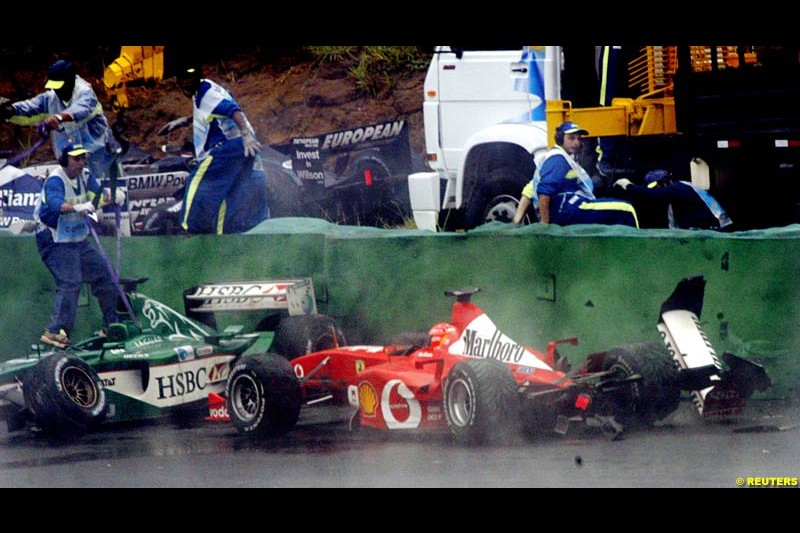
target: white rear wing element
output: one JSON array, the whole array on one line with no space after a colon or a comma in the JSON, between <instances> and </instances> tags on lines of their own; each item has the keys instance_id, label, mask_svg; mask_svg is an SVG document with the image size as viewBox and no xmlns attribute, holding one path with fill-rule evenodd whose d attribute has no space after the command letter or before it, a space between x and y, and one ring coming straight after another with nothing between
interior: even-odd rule
<instances>
[{"instance_id":1,"label":"white rear wing element","mask_svg":"<svg viewBox=\"0 0 800 533\"><path fill-rule=\"evenodd\" d=\"M763 391L771 386L771 380L763 367L757 363L745 360L727 352L722 355L728 369L723 367L712 345L703 329L700 319L703 303L705 280L702 276L692 276L680 281L673 292L662 305L658 330L679 371L680 388L691 391L693 404L704 418L720 418L741 415L746 400L756 390Z\"/></svg>"},{"instance_id":2,"label":"white rear wing element","mask_svg":"<svg viewBox=\"0 0 800 533\"><path fill-rule=\"evenodd\" d=\"M290 316L317 314L317 309L312 280L308 278L290 278L285 279L257 281L223 282L198 285L188 290L184 297L188 304L188 310L194 312L238 311L279 310L288 309Z\"/></svg>"},{"instance_id":3,"label":"white rear wing element","mask_svg":"<svg viewBox=\"0 0 800 533\"><path fill-rule=\"evenodd\" d=\"M721 373L723 368L712 346L701 327L698 317L690 311L682 310L672 310L662 314L661 321L657 326L671 355L681 369L690 369L713 366ZM693 401L698 410L702 415L705 405L706 397L714 385L700 390L691 392ZM710 376L711 384L717 384L721 381L720 374Z\"/></svg>"}]
</instances>

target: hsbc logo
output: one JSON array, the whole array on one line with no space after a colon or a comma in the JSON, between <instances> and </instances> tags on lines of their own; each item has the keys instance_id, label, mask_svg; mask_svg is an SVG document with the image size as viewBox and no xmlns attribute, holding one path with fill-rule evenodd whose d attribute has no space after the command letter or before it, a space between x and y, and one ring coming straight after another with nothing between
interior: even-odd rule
<instances>
[{"instance_id":1,"label":"hsbc logo","mask_svg":"<svg viewBox=\"0 0 800 533\"><path fill-rule=\"evenodd\" d=\"M180 372L175 374L156 378L159 392L158 399L175 398L173 397L187 395L203 390L209 383L207 368L200 368L195 371Z\"/></svg>"}]
</instances>

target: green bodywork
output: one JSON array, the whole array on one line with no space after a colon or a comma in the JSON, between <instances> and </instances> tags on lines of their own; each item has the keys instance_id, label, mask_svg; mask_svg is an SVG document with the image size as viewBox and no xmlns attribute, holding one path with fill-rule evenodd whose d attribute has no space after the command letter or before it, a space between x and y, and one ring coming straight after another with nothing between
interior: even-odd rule
<instances>
[{"instance_id":1,"label":"green bodywork","mask_svg":"<svg viewBox=\"0 0 800 533\"><path fill-rule=\"evenodd\" d=\"M274 336L273 332L242 333L243 327L231 326L220 332L187 317L160 302L139 293L128 293L133 316L127 312L121 314L121 322L110 325L107 337L93 336L75 344L64 351L79 357L88 363L98 374L103 381L109 406L106 422L118 422L162 417L165 413L206 406L209 392L223 392L229 371L229 363L240 355L268 349ZM37 345L32 355L0 363L0 391L25 381L26 374L41 360L56 352Z\"/></svg>"}]
</instances>

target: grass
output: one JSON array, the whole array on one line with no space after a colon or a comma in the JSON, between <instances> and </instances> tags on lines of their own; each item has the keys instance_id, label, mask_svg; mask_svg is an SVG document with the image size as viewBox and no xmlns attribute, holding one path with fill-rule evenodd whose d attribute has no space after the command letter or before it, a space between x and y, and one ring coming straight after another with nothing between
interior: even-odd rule
<instances>
[{"instance_id":1,"label":"grass","mask_svg":"<svg viewBox=\"0 0 800 533\"><path fill-rule=\"evenodd\" d=\"M318 64L335 63L346 69L348 74L360 89L372 96L377 96L392 88L394 80L397 74L410 71L421 71L426 69L430 59L430 52L426 47L412 46L366 46L362 47L346 46L311 46L306 48Z\"/></svg>"}]
</instances>

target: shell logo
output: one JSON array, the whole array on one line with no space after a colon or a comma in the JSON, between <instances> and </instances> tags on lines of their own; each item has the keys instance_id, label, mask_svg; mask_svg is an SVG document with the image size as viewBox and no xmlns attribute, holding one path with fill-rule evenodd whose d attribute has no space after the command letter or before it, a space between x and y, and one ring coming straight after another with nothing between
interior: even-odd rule
<instances>
[{"instance_id":1,"label":"shell logo","mask_svg":"<svg viewBox=\"0 0 800 533\"><path fill-rule=\"evenodd\" d=\"M359 404L363 416L371 418L376 416L376 409L378 402L378 396L373 386L367 382L362 382L358 387L358 392Z\"/></svg>"}]
</instances>

